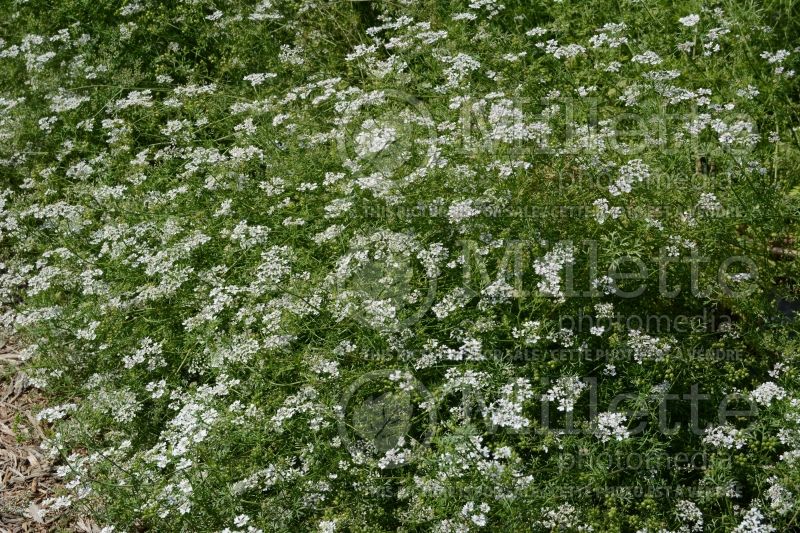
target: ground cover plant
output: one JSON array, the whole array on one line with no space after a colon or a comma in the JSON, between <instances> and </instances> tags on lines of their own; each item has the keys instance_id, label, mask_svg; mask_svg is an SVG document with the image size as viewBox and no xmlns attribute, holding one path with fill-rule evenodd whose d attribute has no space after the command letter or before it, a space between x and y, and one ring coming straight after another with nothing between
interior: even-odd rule
<instances>
[{"instance_id":1,"label":"ground cover plant","mask_svg":"<svg viewBox=\"0 0 800 533\"><path fill-rule=\"evenodd\" d=\"M796 318L800 99L797 78L800 12L792 0L751 2L581 1L174 1L7 0L0 9L0 328L24 348L25 372L51 403L38 415L49 430L45 446L64 485L43 511L91 517L107 531L737 531L793 531L800 522L800 395Z\"/></svg>"}]
</instances>

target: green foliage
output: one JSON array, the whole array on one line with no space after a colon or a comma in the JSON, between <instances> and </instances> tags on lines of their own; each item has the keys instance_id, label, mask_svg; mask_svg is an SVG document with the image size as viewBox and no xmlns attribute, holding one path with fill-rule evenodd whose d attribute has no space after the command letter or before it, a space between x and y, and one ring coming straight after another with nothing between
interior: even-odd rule
<instances>
[{"instance_id":1,"label":"green foliage","mask_svg":"<svg viewBox=\"0 0 800 533\"><path fill-rule=\"evenodd\" d=\"M27 343L30 379L53 399L43 418L52 424L47 447L59 461L70 506L119 531L307 531L523 530L546 531L789 531L798 526L800 414L797 321L786 309L797 302L798 151L797 4L790 1L699 3L613 1L475 2L109 2L28 0L0 6L0 325Z\"/></svg>"}]
</instances>

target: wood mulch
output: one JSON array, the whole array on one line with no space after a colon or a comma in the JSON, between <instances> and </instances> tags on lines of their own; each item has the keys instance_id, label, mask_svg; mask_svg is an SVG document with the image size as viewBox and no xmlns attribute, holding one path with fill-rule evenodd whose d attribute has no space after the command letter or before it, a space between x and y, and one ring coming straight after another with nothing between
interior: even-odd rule
<instances>
[{"instance_id":1,"label":"wood mulch","mask_svg":"<svg viewBox=\"0 0 800 533\"><path fill-rule=\"evenodd\" d=\"M17 370L21 362L18 352L0 336L0 533L67 531L96 532L100 529L92 520L72 516L59 512L42 512L42 502L59 494L59 481L54 475L54 467L38 444L45 438L44 427L36 418L37 413L46 405L40 393L31 387L24 373Z\"/></svg>"}]
</instances>

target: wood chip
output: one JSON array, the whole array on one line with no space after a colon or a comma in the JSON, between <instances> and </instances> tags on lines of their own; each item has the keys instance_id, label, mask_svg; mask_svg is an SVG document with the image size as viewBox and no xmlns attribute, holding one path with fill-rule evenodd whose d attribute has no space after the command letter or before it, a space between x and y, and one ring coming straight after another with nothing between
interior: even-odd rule
<instances>
[{"instance_id":1,"label":"wood chip","mask_svg":"<svg viewBox=\"0 0 800 533\"><path fill-rule=\"evenodd\" d=\"M91 529L93 522L86 520L82 530L76 524L68 524L61 512L46 513L42 507L42 502L59 494L59 482L54 476L54 469L38 445L45 435L40 421L36 420L36 415L44 406L44 401L37 391L32 389L28 380L22 372L8 372L7 364L18 366L21 359L11 344L5 344L0 338L0 388L0 494L0 533L41 532L72 530L96 532Z\"/></svg>"}]
</instances>

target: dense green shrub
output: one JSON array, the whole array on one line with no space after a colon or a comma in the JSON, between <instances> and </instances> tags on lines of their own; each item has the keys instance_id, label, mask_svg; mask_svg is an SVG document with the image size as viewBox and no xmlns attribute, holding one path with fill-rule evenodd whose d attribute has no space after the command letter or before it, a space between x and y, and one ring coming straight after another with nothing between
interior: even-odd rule
<instances>
[{"instance_id":1,"label":"dense green shrub","mask_svg":"<svg viewBox=\"0 0 800 533\"><path fill-rule=\"evenodd\" d=\"M54 403L40 415L53 426L46 446L58 460L66 488L50 509L70 506L111 530L266 531L470 531L788 531L798 526L800 431L797 324L790 310L797 296L798 164L797 8L792 1L669 4L637 1L313 2L112 2L16 0L0 8L0 301L0 326L25 342L29 377Z\"/></svg>"}]
</instances>

